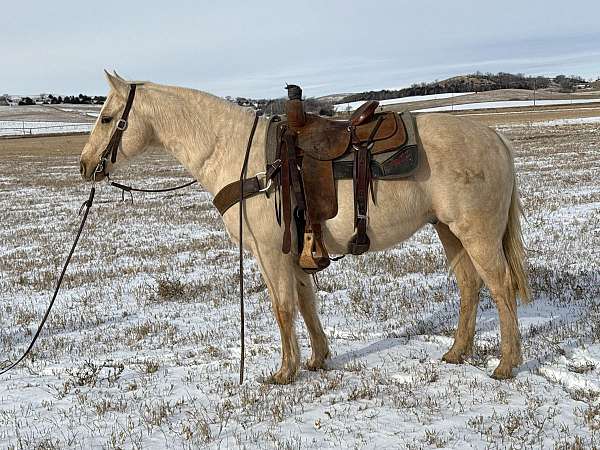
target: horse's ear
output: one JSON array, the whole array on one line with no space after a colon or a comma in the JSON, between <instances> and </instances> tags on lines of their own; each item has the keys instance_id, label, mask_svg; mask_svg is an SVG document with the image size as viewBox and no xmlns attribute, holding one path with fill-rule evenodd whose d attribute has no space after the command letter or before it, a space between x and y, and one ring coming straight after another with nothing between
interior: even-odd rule
<instances>
[{"instance_id":1,"label":"horse's ear","mask_svg":"<svg viewBox=\"0 0 600 450\"><path fill-rule=\"evenodd\" d=\"M114 76L118 78L120 80L124 82L128 82L115 71L117 70L113 70L113 72Z\"/></svg>"},{"instance_id":2,"label":"horse's ear","mask_svg":"<svg viewBox=\"0 0 600 450\"><path fill-rule=\"evenodd\" d=\"M105 70L105 75L110 86L117 94L123 98L127 98L128 87L128 83L114 75L110 74L109 72Z\"/></svg>"}]
</instances>

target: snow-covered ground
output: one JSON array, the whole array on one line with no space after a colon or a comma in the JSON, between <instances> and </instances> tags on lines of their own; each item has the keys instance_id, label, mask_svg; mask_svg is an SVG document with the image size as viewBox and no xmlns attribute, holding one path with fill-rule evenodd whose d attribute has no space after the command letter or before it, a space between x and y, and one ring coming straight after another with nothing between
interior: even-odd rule
<instances>
[{"instance_id":1,"label":"snow-covered ground","mask_svg":"<svg viewBox=\"0 0 600 450\"><path fill-rule=\"evenodd\" d=\"M173 193L136 195L134 204L117 202L121 195L102 183L79 247L54 310L32 356L23 365L0 378L0 446L4 448L370 448L593 449L600 439L600 123L566 123L501 128L516 146L516 165L527 221L523 222L534 302L518 309L525 361L512 381L495 381L489 377L498 358L498 320L494 304L485 290L479 305L475 354L463 365L447 365L439 359L451 344L459 306L457 287L446 266L443 251L432 228L426 227L405 243L387 251L342 259L319 276L320 311L333 354L327 371L301 371L296 382L285 387L262 384L260 380L279 365L279 335L265 288L253 259L246 258L247 318L247 382L237 385L239 351L237 281L237 250L232 246L208 194L197 188ZM25 349L44 310L79 221L77 213L89 190L78 178L78 155L42 157L3 152L0 164L0 360L14 360ZM150 154L122 172L118 178L139 186L174 185L188 178L175 162L161 154ZM303 324L297 326L303 358L309 356L309 340Z\"/></svg>"},{"instance_id":2,"label":"snow-covered ground","mask_svg":"<svg viewBox=\"0 0 600 450\"><path fill-rule=\"evenodd\" d=\"M87 111L79 109L69 108L60 108L61 111L68 112L75 112L80 114L83 115L91 117L98 117L99 115L99 111L98 113L97 108L91 108L90 107L91 111Z\"/></svg>"},{"instance_id":3,"label":"snow-covered ground","mask_svg":"<svg viewBox=\"0 0 600 450\"><path fill-rule=\"evenodd\" d=\"M572 118L557 119L545 121L538 122L534 122L528 125L522 125L525 126L536 126L540 127L555 126L571 125L594 124L600 124L600 116L593 116L595 117Z\"/></svg>"},{"instance_id":4,"label":"snow-covered ground","mask_svg":"<svg viewBox=\"0 0 600 450\"><path fill-rule=\"evenodd\" d=\"M414 110L416 112L430 112L453 111L504 108L525 107L530 107L534 106L533 100L516 100L514 101L497 101L473 103L426 108ZM580 104L600 102L600 98L594 99L589 99L573 98L575 99L557 100L535 100L535 106L567 105L572 104Z\"/></svg>"},{"instance_id":5,"label":"snow-covered ground","mask_svg":"<svg viewBox=\"0 0 600 450\"><path fill-rule=\"evenodd\" d=\"M0 123L0 136L12 136L27 135L46 134L61 133L84 132L90 132L94 124L86 123L54 122L31 121L3 120Z\"/></svg>"},{"instance_id":6,"label":"snow-covered ground","mask_svg":"<svg viewBox=\"0 0 600 450\"><path fill-rule=\"evenodd\" d=\"M89 105L85 104L77 105L68 105L65 104L61 105L57 105L56 108L60 110L66 112L72 112L77 113L84 116L93 117L98 117L101 109L102 105Z\"/></svg>"},{"instance_id":7,"label":"snow-covered ground","mask_svg":"<svg viewBox=\"0 0 600 450\"><path fill-rule=\"evenodd\" d=\"M379 101L380 105L389 105L403 103L433 100L444 99L472 94L475 92L467 92L465 93L445 93L426 95L405 97L382 100ZM342 103L334 105L335 111L342 112L353 111L366 102L364 101L354 101L356 102Z\"/></svg>"}]
</instances>

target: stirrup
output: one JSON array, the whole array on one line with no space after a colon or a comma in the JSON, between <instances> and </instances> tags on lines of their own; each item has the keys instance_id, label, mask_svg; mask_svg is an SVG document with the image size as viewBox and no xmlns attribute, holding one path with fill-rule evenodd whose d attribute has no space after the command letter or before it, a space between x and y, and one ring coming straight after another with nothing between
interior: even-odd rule
<instances>
[{"instance_id":1,"label":"stirrup","mask_svg":"<svg viewBox=\"0 0 600 450\"><path fill-rule=\"evenodd\" d=\"M330 263L330 259L326 249L325 248L320 239L315 239L314 232L310 231L304 233L304 240L302 253L299 259L299 265L306 273L315 273L328 267Z\"/></svg>"}]
</instances>

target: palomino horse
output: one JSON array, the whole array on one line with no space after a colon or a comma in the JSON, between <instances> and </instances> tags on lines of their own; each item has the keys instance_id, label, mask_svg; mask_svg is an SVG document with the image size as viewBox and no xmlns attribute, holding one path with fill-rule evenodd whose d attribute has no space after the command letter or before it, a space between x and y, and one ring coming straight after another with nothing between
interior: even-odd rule
<instances>
[{"instance_id":1,"label":"palomino horse","mask_svg":"<svg viewBox=\"0 0 600 450\"><path fill-rule=\"evenodd\" d=\"M524 255L520 224L520 202L515 178L512 151L506 140L491 129L465 119L443 114L420 114L416 119L420 140L419 169L411 176L397 181L375 181L378 205L371 205L368 230L372 251L387 249L408 238L427 223L433 224L443 245L449 264L456 276L461 295L459 319L453 345L442 359L450 363L460 363L472 352L479 292L484 282L489 289L499 312L501 339L501 360L492 377L505 380L522 361L517 314L516 294L525 302L529 300L529 287L523 267ZM137 83L137 91L117 163L133 158L153 146L161 146L174 155L208 192L214 195L224 186L238 178L254 116L252 111L201 91L148 83ZM271 376L274 383L287 383L293 380L300 366L300 355L294 323L298 308L309 330L312 352L306 366L312 370L323 368L330 353L327 340L317 313L312 279L297 264L298 255L281 253L282 231L273 212L273 196L260 195L247 200L245 206L243 246L255 256L269 291L275 316L280 329L282 348L281 367ZM107 73L111 90L81 156L81 174L85 180L91 179L124 110L131 83ZM339 209L337 216L325 223L323 231L325 244L333 253L345 253L347 243L353 235L353 189L351 180L339 180L337 184ZM261 119L257 127L248 167L249 177L265 170L266 120ZM235 242L238 238L238 203L225 213L223 219L229 234ZM96 176L97 180L112 172L115 164L107 161Z\"/></svg>"}]
</instances>

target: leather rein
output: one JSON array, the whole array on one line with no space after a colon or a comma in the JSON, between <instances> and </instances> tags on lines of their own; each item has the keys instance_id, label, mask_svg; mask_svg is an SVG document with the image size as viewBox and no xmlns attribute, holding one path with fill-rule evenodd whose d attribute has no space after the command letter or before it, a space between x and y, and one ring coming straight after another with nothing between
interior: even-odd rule
<instances>
[{"instance_id":1,"label":"leather rein","mask_svg":"<svg viewBox=\"0 0 600 450\"><path fill-rule=\"evenodd\" d=\"M245 325L244 298L243 255L243 217L246 194L244 187L249 159L250 152L259 117L263 114L258 110L255 114L246 149L239 179L239 187L237 200L240 204L239 215L239 283L240 305L240 337L241 345L239 375L239 383L243 383L244 376L245 354ZM136 88L136 84L131 84L126 104L121 118L118 122L115 130L107 146L101 155L100 161L95 169L94 178L97 173L105 173L106 166L108 155L111 154L111 163L115 163L118 151L121 145L122 137L124 132L128 126L128 118L135 98ZM149 189L135 188L111 181L111 185L122 190L122 199L124 199L125 192L131 193L132 191L143 192L166 192L171 191L189 186L197 182L197 179L180 186L162 189ZM267 176L272 177L272 173Z\"/></svg>"},{"instance_id":2,"label":"leather rein","mask_svg":"<svg viewBox=\"0 0 600 450\"><path fill-rule=\"evenodd\" d=\"M79 215L85 209L79 228L58 280L51 300L32 340L28 347L19 359L0 369L0 376L14 368L29 355L43 328L54 304L62 284L62 282L83 230L95 196L96 175L101 174L107 176L106 169L109 155L112 164L116 162L118 151L121 146L123 134L128 127L128 120L136 93L136 84L131 84L125 107L109 142L101 155L92 177L92 185L88 199L80 206ZM243 261L243 219L244 201L248 194L244 188L250 152L259 117L263 114L258 110L255 115L244 157L239 181L232 183L239 187L239 196L237 200L240 204L239 215L239 283L240 305L240 333L241 345L239 379L242 385L244 377L245 347L244 296ZM166 192L187 187L198 182L194 180L183 185L162 189L153 189L135 188L114 182L110 184L122 190L123 199L126 192ZM265 191L269 188L261 188L256 178L258 187L256 193ZM268 177L269 181L274 174L270 173Z\"/></svg>"},{"instance_id":3,"label":"leather rein","mask_svg":"<svg viewBox=\"0 0 600 450\"><path fill-rule=\"evenodd\" d=\"M41 321L29 345L21 357L14 362L9 362L8 366L0 369L0 376L14 368L28 356L33 348L48 318L60 290L65 275L82 233L95 197L95 192L96 176L101 173L105 174L107 158L110 153L113 164L116 161L117 153L121 143L123 133L127 128L128 123L127 120L135 97L136 85L132 83L129 93L126 105L122 115L112 136L104 151L102 152L100 160L96 167L92 176L92 185L88 199L80 206L79 215L85 209L79 228L55 287L54 293Z\"/></svg>"}]
</instances>

